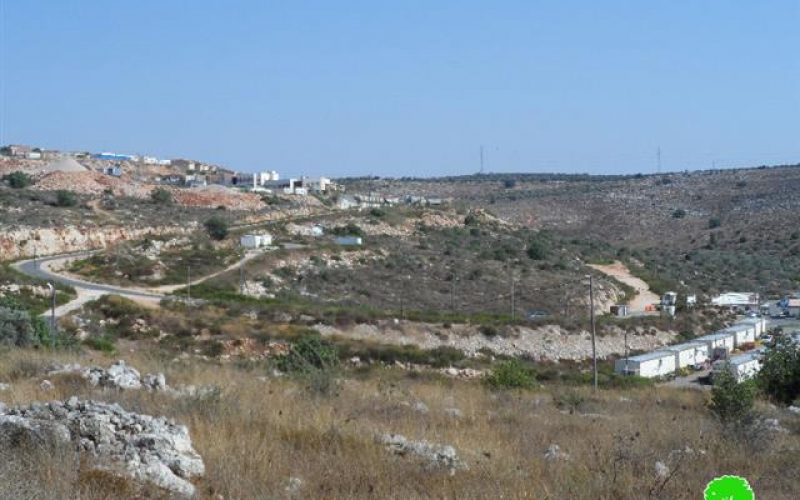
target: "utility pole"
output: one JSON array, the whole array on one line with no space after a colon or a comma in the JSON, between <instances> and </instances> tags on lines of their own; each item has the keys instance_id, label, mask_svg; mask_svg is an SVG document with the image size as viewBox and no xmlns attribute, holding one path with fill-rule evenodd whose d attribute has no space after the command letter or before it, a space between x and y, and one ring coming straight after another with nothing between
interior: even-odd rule
<instances>
[{"instance_id":1,"label":"utility pole","mask_svg":"<svg viewBox=\"0 0 800 500\"><path fill-rule=\"evenodd\" d=\"M657 173L660 174L661 172L661 150L660 145L657 149Z\"/></svg>"},{"instance_id":2,"label":"utility pole","mask_svg":"<svg viewBox=\"0 0 800 500\"><path fill-rule=\"evenodd\" d=\"M597 358L596 353L596 330L595 319L594 304L593 281L593 276L589 274L589 289L590 309L591 331L592 348L593 368L593 387L596 392L598 385Z\"/></svg>"},{"instance_id":3,"label":"utility pole","mask_svg":"<svg viewBox=\"0 0 800 500\"><path fill-rule=\"evenodd\" d=\"M511 300L511 317L512 323L515 319L515 278L513 274L513 269L510 274L511 288L510 298Z\"/></svg>"},{"instance_id":4,"label":"utility pole","mask_svg":"<svg viewBox=\"0 0 800 500\"><path fill-rule=\"evenodd\" d=\"M451 295L450 300L451 312L455 314L455 301L456 283L458 279L454 270L451 275Z\"/></svg>"},{"instance_id":5,"label":"utility pole","mask_svg":"<svg viewBox=\"0 0 800 500\"><path fill-rule=\"evenodd\" d=\"M628 343L627 338L628 334L627 327L624 332L624 342L625 358L625 362L624 375L628 375L629 354L628 347Z\"/></svg>"},{"instance_id":6,"label":"utility pole","mask_svg":"<svg viewBox=\"0 0 800 500\"><path fill-rule=\"evenodd\" d=\"M243 256L241 261L240 262L240 294L244 296L245 290L244 267L244 259L246 255L246 252L243 252Z\"/></svg>"},{"instance_id":7,"label":"utility pole","mask_svg":"<svg viewBox=\"0 0 800 500\"><path fill-rule=\"evenodd\" d=\"M48 282L47 285L50 290L51 298L51 316L50 320L51 334L51 346L55 349L55 343L57 332L55 313L56 301L56 290L55 286L53 282Z\"/></svg>"}]
</instances>

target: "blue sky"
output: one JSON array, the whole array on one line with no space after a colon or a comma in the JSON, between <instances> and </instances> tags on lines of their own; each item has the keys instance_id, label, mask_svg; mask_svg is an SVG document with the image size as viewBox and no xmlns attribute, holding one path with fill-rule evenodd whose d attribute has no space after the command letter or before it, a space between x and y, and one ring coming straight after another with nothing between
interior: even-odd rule
<instances>
[{"instance_id":1,"label":"blue sky","mask_svg":"<svg viewBox=\"0 0 800 500\"><path fill-rule=\"evenodd\" d=\"M134 2L47 0L0 0L4 12L0 37L3 141L66 149L104 150L203 159L241 170L274 169L290 174L417 176L475 173L479 166L479 147L484 145L486 171L625 173L656 171L656 148L661 147L663 171L800 161L800 1L705 0L701 1L473 1L469 0L337 1L215 1L141 0Z\"/></svg>"}]
</instances>

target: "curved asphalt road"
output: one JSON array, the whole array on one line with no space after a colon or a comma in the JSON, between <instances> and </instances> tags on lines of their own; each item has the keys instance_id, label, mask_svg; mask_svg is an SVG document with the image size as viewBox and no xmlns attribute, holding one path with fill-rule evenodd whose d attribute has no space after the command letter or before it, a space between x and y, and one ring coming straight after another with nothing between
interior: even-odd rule
<instances>
[{"instance_id":1,"label":"curved asphalt road","mask_svg":"<svg viewBox=\"0 0 800 500\"><path fill-rule=\"evenodd\" d=\"M137 298L154 299L160 299L165 298L163 294L136 289L96 283L72 278L60 275L52 272L42 267L43 263L64 259L68 257L78 257L89 254L85 253L73 254L75 253L38 258L35 260L28 260L16 262L11 266L19 271L29 276L47 281L51 281L65 285L71 286L77 289L82 289L94 295L111 294Z\"/></svg>"}]
</instances>

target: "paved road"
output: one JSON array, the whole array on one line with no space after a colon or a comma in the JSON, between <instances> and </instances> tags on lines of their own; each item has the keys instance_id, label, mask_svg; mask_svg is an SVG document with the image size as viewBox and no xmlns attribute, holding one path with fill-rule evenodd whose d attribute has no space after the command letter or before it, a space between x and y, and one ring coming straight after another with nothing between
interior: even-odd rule
<instances>
[{"instance_id":1,"label":"paved road","mask_svg":"<svg viewBox=\"0 0 800 500\"><path fill-rule=\"evenodd\" d=\"M81 257L89 254L71 254L67 255L60 255L16 262L12 266L21 272L32 277L73 287L77 290L82 289L95 295L114 294L136 298L155 299L159 300L165 296L159 293L136 289L96 283L77 279L61 275L48 270L44 265L55 261L64 260L75 257Z\"/></svg>"}]
</instances>

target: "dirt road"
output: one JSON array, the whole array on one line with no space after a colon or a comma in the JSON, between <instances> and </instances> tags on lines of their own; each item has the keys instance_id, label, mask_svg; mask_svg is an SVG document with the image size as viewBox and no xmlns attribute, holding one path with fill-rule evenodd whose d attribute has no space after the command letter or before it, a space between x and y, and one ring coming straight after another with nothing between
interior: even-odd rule
<instances>
[{"instance_id":1,"label":"dirt road","mask_svg":"<svg viewBox=\"0 0 800 500\"><path fill-rule=\"evenodd\" d=\"M646 306L660 302L660 297L651 291L648 284L639 278L632 275L626 265L618 261L608 265L591 265L589 266L633 288L637 293L628 303L630 312L635 313L642 313L646 311Z\"/></svg>"}]
</instances>

